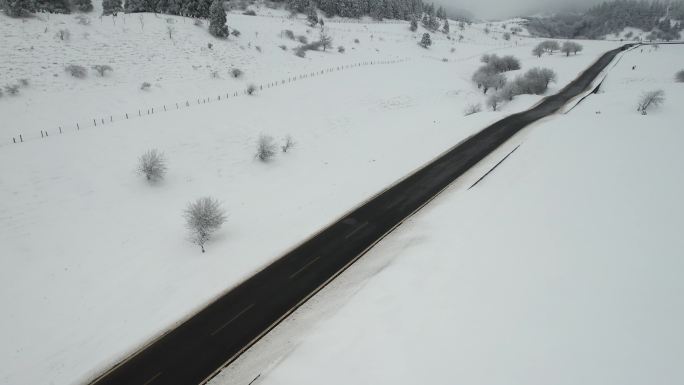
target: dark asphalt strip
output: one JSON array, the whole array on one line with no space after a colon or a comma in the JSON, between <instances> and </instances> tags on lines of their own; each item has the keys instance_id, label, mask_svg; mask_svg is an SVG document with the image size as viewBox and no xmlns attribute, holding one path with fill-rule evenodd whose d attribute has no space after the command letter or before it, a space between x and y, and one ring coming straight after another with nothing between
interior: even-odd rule
<instances>
[{"instance_id":1,"label":"dark asphalt strip","mask_svg":"<svg viewBox=\"0 0 684 385\"><path fill-rule=\"evenodd\" d=\"M195 315L93 381L96 385L196 385L205 382L232 361L354 262L396 227L440 193L460 176L529 124L556 112L571 99L588 90L595 77L608 65L617 54L631 45L627 45L603 55L577 78L557 94L546 98L530 110L506 117L467 139L428 164L346 215L219 298Z\"/></svg>"}]
</instances>

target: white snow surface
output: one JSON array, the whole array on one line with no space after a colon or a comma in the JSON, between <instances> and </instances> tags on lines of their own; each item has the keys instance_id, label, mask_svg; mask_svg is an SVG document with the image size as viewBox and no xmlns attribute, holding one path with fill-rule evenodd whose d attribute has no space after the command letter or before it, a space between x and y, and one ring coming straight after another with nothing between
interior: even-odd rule
<instances>
[{"instance_id":1,"label":"white snow surface","mask_svg":"<svg viewBox=\"0 0 684 385\"><path fill-rule=\"evenodd\" d=\"M205 29L179 17L169 17L176 29L173 40L166 35L167 17L143 14L144 28L136 15L99 18L93 12L90 26L77 25L74 15L43 15L25 20L0 17L0 85L30 79L18 95L0 97L0 269L0 304L4 311L0 323L0 384L76 384L85 382L220 295L355 206L491 122L537 103L539 96L520 97L497 112L486 111L464 118L462 111L468 103L484 103L484 97L469 80L483 53L515 54L523 61L523 71L538 65L556 69L560 79L548 92L555 92L617 42L584 42L585 50L581 55L532 57L530 51L537 41L515 37L507 43L494 33L486 35L479 24L460 32L452 21L452 41L443 34L433 34L434 46L426 51L416 44L424 30L411 34L406 23L362 23L345 20L327 22L335 46L344 45L347 51L311 52L302 60L290 50L298 44L280 37L284 28L316 40L318 34L299 20L287 19L282 11L261 9L258 17L229 14L228 23L243 34L224 42L211 38ZM203 253L188 241L181 212L189 201L208 195L221 200L230 218ZM135 172L138 155L154 147L165 153L170 172L162 183L150 184ZM255 142L260 134L273 135L278 141L291 134L298 146L267 164L254 160ZM252 97L243 95L199 105L194 100L243 91L248 83L261 84L326 70L331 72L262 90ZM70 62L85 65L110 64L115 71L101 79L91 71L85 79L69 78L62 68ZM57 41L55 32L66 27L72 32L69 42ZM227 72L234 66L246 71L244 77L234 81ZM172 105L189 99L191 107L173 110ZM144 80L153 84L149 92L138 89ZM92 118L114 120L92 127ZM135 117L153 106L155 115ZM210 70L218 70L221 79L210 79ZM373 61L394 64L353 65ZM47 130L49 137L41 139L40 130ZM12 144L21 133L24 143ZM171 111L159 113L164 104Z\"/></svg>"},{"instance_id":2,"label":"white snow surface","mask_svg":"<svg viewBox=\"0 0 684 385\"><path fill-rule=\"evenodd\" d=\"M681 175L684 112L680 109L684 88L672 80L684 53L680 45L630 50L610 72L599 93L588 98L569 113L544 119L517 135L394 232L210 382L214 385L250 383L257 385L324 384L587 384L680 384L684 382L684 280L684 204L684 181ZM643 117L634 110L641 91L663 88L667 99L664 105ZM518 149L475 188L468 187L518 145Z\"/></svg>"}]
</instances>

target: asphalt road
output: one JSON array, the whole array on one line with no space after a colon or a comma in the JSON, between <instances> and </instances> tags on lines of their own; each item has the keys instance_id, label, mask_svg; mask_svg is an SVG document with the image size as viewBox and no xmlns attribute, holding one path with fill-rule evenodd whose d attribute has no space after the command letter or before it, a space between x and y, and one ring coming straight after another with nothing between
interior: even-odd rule
<instances>
[{"instance_id":1,"label":"asphalt road","mask_svg":"<svg viewBox=\"0 0 684 385\"><path fill-rule=\"evenodd\" d=\"M630 45L608 52L576 79L557 94L549 97L530 110L504 118L461 143L431 163L403 180L311 238L207 307L179 326L139 352L102 375L91 383L99 385L196 385L208 380L219 368L224 367L327 283L341 272L404 220L428 202L447 186L527 125L555 112L571 99L588 89L594 79L620 51L627 49Z\"/></svg>"}]
</instances>

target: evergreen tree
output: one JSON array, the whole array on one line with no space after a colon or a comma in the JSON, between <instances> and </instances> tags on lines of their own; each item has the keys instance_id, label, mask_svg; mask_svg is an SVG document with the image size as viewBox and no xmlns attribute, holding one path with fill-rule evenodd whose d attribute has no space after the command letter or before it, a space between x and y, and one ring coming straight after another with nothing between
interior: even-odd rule
<instances>
[{"instance_id":1,"label":"evergreen tree","mask_svg":"<svg viewBox=\"0 0 684 385\"><path fill-rule=\"evenodd\" d=\"M199 0L182 0L181 3L182 3L181 14L187 17L199 17Z\"/></svg>"},{"instance_id":2,"label":"evergreen tree","mask_svg":"<svg viewBox=\"0 0 684 385\"><path fill-rule=\"evenodd\" d=\"M209 28L209 32L214 36L220 38L225 38L229 35L229 31L226 25L227 19L225 10L223 6L223 0L214 0L210 7L209 16L210 21Z\"/></svg>"},{"instance_id":3,"label":"evergreen tree","mask_svg":"<svg viewBox=\"0 0 684 385\"><path fill-rule=\"evenodd\" d=\"M428 33L424 33L420 43L418 44L424 48L427 48L431 46L431 44L432 44L430 35Z\"/></svg>"},{"instance_id":4,"label":"evergreen tree","mask_svg":"<svg viewBox=\"0 0 684 385\"><path fill-rule=\"evenodd\" d=\"M83 12L89 12L93 10L93 6L91 0L72 0L72 4L78 11Z\"/></svg>"},{"instance_id":5,"label":"evergreen tree","mask_svg":"<svg viewBox=\"0 0 684 385\"><path fill-rule=\"evenodd\" d=\"M307 20L312 27L316 25L318 23L318 19L317 12L315 5L312 0L309 4L309 6L307 12Z\"/></svg>"},{"instance_id":6,"label":"evergreen tree","mask_svg":"<svg viewBox=\"0 0 684 385\"><path fill-rule=\"evenodd\" d=\"M443 7L441 6L440 6L437 11L436 16L441 19L446 20L446 13Z\"/></svg>"},{"instance_id":7,"label":"evergreen tree","mask_svg":"<svg viewBox=\"0 0 684 385\"><path fill-rule=\"evenodd\" d=\"M147 2L143 0L126 0L124 7L124 11L127 13L147 12L151 11L149 7Z\"/></svg>"},{"instance_id":8,"label":"evergreen tree","mask_svg":"<svg viewBox=\"0 0 684 385\"><path fill-rule=\"evenodd\" d=\"M67 0L39 0L36 5L36 9L44 11L51 13L60 13L67 14L71 13L70 6Z\"/></svg>"},{"instance_id":9,"label":"evergreen tree","mask_svg":"<svg viewBox=\"0 0 684 385\"><path fill-rule=\"evenodd\" d=\"M197 13L196 17L203 18L210 18L210 8L211 8L213 4L212 0L197 0ZM220 1L221 8L223 8L223 1ZM224 13L225 15L225 10Z\"/></svg>"},{"instance_id":10,"label":"evergreen tree","mask_svg":"<svg viewBox=\"0 0 684 385\"><path fill-rule=\"evenodd\" d=\"M332 38L326 33L324 29L322 29L320 34L319 41L320 45L323 47L324 51L325 51L332 46L332 42L333 42Z\"/></svg>"},{"instance_id":11,"label":"evergreen tree","mask_svg":"<svg viewBox=\"0 0 684 385\"><path fill-rule=\"evenodd\" d=\"M4 3L4 9L8 16L15 17L24 17L28 16L35 11L35 5L32 0L6 0Z\"/></svg>"},{"instance_id":12,"label":"evergreen tree","mask_svg":"<svg viewBox=\"0 0 684 385\"><path fill-rule=\"evenodd\" d=\"M101 13L105 16L115 14L123 11L121 0L103 0L102 4L103 6L103 13Z\"/></svg>"},{"instance_id":13,"label":"evergreen tree","mask_svg":"<svg viewBox=\"0 0 684 385\"><path fill-rule=\"evenodd\" d=\"M449 23L447 19L444 20L443 32L447 34L451 33L450 32L450 28Z\"/></svg>"},{"instance_id":14,"label":"evergreen tree","mask_svg":"<svg viewBox=\"0 0 684 385\"><path fill-rule=\"evenodd\" d=\"M168 0L167 3L167 7L166 12L173 15L180 15L182 11L183 7L183 0Z\"/></svg>"}]
</instances>

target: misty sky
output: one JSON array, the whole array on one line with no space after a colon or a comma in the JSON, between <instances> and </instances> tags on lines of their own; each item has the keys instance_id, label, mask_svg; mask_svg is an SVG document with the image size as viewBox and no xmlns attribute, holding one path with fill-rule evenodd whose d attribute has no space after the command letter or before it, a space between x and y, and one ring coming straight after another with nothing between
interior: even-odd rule
<instances>
[{"instance_id":1,"label":"misty sky","mask_svg":"<svg viewBox=\"0 0 684 385\"><path fill-rule=\"evenodd\" d=\"M468 11L478 18L503 18L520 15L526 15L548 11L574 9L578 8L582 9L603 2L603 0L432 0L436 4L442 4L445 8L462 9Z\"/></svg>"}]
</instances>

